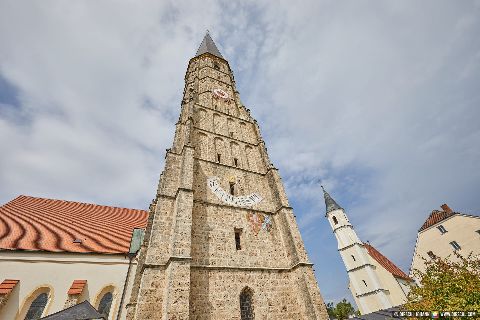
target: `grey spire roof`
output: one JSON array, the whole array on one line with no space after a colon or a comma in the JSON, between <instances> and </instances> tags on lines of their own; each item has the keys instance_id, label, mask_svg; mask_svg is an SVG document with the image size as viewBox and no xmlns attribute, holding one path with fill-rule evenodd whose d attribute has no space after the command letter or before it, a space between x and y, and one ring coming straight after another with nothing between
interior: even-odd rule
<instances>
[{"instance_id":1,"label":"grey spire roof","mask_svg":"<svg viewBox=\"0 0 480 320\"><path fill-rule=\"evenodd\" d=\"M223 59L223 57L216 46L210 35L208 31L207 32L205 36L197 51L195 57L202 55L200 54L209 53Z\"/></svg>"},{"instance_id":2,"label":"grey spire roof","mask_svg":"<svg viewBox=\"0 0 480 320\"><path fill-rule=\"evenodd\" d=\"M334 210L341 209L342 209L336 202L325 190L323 186L321 186L324 194L325 203L326 207L326 214Z\"/></svg>"}]
</instances>

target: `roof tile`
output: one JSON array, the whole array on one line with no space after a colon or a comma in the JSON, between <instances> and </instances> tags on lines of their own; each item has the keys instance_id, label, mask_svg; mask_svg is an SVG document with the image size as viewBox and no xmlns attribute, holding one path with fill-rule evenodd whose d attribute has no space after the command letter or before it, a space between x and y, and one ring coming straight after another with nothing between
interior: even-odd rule
<instances>
[{"instance_id":1,"label":"roof tile","mask_svg":"<svg viewBox=\"0 0 480 320\"><path fill-rule=\"evenodd\" d=\"M69 290L68 291L68 295L72 295L81 294L84 288L87 283L87 280L74 280Z\"/></svg>"},{"instance_id":2,"label":"roof tile","mask_svg":"<svg viewBox=\"0 0 480 320\"><path fill-rule=\"evenodd\" d=\"M7 295L12 291L19 281L20 280L5 279L0 285L0 295Z\"/></svg>"},{"instance_id":3,"label":"roof tile","mask_svg":"<svg viewBox=\"0 0 480 320\"><path fill-rule=\"evenodd\" d=\"M400 278L407 280L411 280L411 278L406 274L392 262L371 245L366 243L364 243L364 245L368 252L370 256L374 259L389 272L394 276Z\"/></svg>"},{"instance_id":4,"label":"roof tile","mask_svg":"<svg viewBox=\"0 0 480 320\"><path fill-rule=\"evenodd\" d=\"M0 249L13 250L23 250L86 253L107 253L111 254L128 253L131 236L134 228L146 228L148 212L144 210L121 208L61 200L39 198L22 195L0 207ZM77 239L81 239L81 243L73 243Z\"/></svg>"},{"instance_id":5,"label":"roof tile","mask_svg":"<svg viewBox=\"0 0 480 320\"><path fill-rule=\"evenodd\" d=\"M419 232L424 230L436 224L437 223L442 221L458 213L454 212L441 211L437 210L433 210L432 212L419 230Z\"/></svg>"}]
</instances>

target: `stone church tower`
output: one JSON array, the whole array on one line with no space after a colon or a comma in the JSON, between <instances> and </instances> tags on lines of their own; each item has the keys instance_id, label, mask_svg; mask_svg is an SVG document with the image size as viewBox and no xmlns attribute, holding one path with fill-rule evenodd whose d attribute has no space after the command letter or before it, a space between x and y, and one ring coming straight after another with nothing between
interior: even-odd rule
<instances>
[{"instance_id":1,"label":"stone church tower","mask_svg":"<svg viewBox=\"0 0 480 320\"><path fill-rule=\"evenodd\" d=\"M338 243L338 250L346 267L350 282L349 287L361 314L366 314L404 304L413 280L387 258L384 256L370 244L361 242L357 235L345 212L328 193L324 190L322 185L326 207L326 216L332 228Z\"/></svg>"},{"instance_id":2,"label":"stone church tower","mask_svg":"<svg viewBox=\"0 0 480 320\"><path fill-rule=\"evenodd\" d=\"M232 71L207 32L196 54L189 62L185 78L184 93L172 148L167 150L165 168L160 177L157 194L150 207L150 216L135 278L130 302L127 306L127 319L328 319L327 313L308 257L278 172L269 159L258 125L240 100Z\"/></svg>"}]
</instances>

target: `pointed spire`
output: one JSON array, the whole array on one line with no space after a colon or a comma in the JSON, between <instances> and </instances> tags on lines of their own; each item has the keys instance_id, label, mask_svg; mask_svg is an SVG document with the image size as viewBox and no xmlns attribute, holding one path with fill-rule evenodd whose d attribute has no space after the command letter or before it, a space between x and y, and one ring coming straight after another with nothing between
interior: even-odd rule
<instances>
[{"instance_id":1,"label":"pointed spire","mask_svg":"<svg viewBox=\"0 0 480 320\"><path fill-rule=\"evenodd\" d=\"M211 37L209 31L207 30L206 34L196 53L195 57L199 56L205 53L209 53L216 56L221 58L224 59Z\"/></svg>"},{"instance_id":2,"label":"pointed spire","mask_svg":"<svg viewBox=\"0 0 480 320\"><path fill-rule=\"evenodd\" d=\"M323 191L324 195L325 202L326 208L326 214L334 210L341 209L342 209L331 196L327 193L322 185L321 187Z\"/></svg>"}]
</instances>

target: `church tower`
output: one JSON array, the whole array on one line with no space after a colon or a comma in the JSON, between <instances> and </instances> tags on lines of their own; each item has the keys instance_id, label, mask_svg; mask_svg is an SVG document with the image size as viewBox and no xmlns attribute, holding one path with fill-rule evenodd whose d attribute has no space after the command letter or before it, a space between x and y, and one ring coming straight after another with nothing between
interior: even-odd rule
<instances>
[{"instance_id":1,"label":"church tower","mask_svg":"<svg viewBox=\"0 0 480 320\"><path fill-rule=\"evenodd\" d=\"M363 243L357 235L345 212L325 190L322 185L326 207L326 216L331 226L338 243L338 249L346 268L350 280L349 287L359 309L362 314L366 314L399 305L405 302L412 280L402 271L372 246L368 243Z\"/></svg>"},{"instance_id":2,"label":"church tower","mask_svg":"<svg viewBox=\"0 0 480 320\"><path fill-rule=\"evenodd\" d=\"M257 123L241 102L231 68L207 32L195 56L189 62L185 78L185 86L173 144L167 151L165 168L160 177L157 193L150 207L150 216L128 307L126 319L328 319L327 313L308 257L277 169L271 164Z\"/></svg>"}]
</instances>

